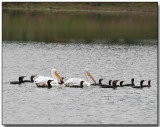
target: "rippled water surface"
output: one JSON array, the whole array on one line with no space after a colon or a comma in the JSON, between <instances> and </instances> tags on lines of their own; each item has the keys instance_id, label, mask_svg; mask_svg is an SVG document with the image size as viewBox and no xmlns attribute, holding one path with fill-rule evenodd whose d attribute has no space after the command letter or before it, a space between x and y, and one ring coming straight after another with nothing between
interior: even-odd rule
<instances>
[{"instance_id":1,"label":"rippled water surface","mask_svg":"<svg viewBox=\"0 0 160 127\"><path fill-rule=\"evenodd\" d=\"M17 42L3 41L3 124L156 124L157 122L157 42L153 40L145 40L149 43L145 44L138 43L140 45L127 45L122 44L122 45L106 43L75 43L59 43ZM50 76L50 71L52 68L56 68L60 76L63 76L67 78L74 77L79 77L84 78L84 68L89 68L92 75L98 82L98 78L105 78L104 83L108 82L109 79L116 80L114 79L124 80L129 83L131 78L135 78L135 84L139 86L139 81L143 79L147 80L151 79L151 88L135 89L128 87L118 88L114 90L112 89L106 89L95 86L87 88L80 89L64 87L56 87L51 89L43 88L38 88L34 83L25 83L21 85L12 85L8 83L11 81L17 80L18 76L23 75L27 75L26 80L30 76L34 74L48 76Z\"/></svg>"}]
</instances>

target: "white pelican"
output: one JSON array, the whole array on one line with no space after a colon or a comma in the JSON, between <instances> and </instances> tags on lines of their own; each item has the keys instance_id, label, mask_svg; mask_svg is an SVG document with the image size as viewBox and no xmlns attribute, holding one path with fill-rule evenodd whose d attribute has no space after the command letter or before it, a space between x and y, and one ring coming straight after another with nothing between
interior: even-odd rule
<instances>
[{"instance_id":1,"label":"white pelican","mask_svg":"<svg viewBox=\"0 0 160 127\"><path fill-rule=\"evenodd\" d=\"M84 81L82 81L80 82L80 86L78 85L73 85L69 87L73 88L83 88L84 86L83 85Z\"/></svg>"},{"instance_id":2,"label":"white pelican","mask_svg":"<svg viewBox=\"0 0 160 127\"><path fill-rule=\"evenodd\" d=\"M63 80L58 74L56 69L51 69L51 75L52 77L38 76L39 77L35 79L34 83L38 86L48 86L47 83L48 80L53 80L51 83L52 86L58 86L59 85L57 80L57 76L63 83Z\"/></svg>"},{"instance_id":3,"label":"white pelican","mask_svg":"<svg viewBox=\"0 0 160 127\"><path fill-rule=\"evenodd\" d=\"M84 71L84 75L85 75L87 81L84 80L80 78L71 78L67 80L64 84L65 86L69 86L78 85L82 82L80 81L85 81L83 82L83 86L90 86L90 81L88 79L88 75L96 84L96 82L92 76L89 71L90 70L86 68Z\"/></svg>"}]
</instances>

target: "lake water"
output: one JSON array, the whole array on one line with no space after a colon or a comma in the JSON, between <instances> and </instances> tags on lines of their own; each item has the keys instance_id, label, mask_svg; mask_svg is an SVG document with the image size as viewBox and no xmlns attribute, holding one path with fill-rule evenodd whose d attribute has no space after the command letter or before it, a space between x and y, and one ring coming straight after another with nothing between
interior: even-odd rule
<instances>
[{"instance_id":1,"label":"lake water","mask_svg":"<svg viewBox=\"0 0 160 127\"><path fill-rule=\"evenodd\" d=\"M25 26L25 18L21 13L15 11L11 12L5 11L7 12L3 12L3 63L3 124L157 124L157 32L155 23L156 19L154 16L150 18L145 22L146 15L142 16L139 21L135 20L137 16L135 15L130 17L127 13L121 15L113 14L107 14L112 16L108 17L110 23L113 24L113 21L117 22L118 29L117 34L113 34L115 30L113 25L108 27L110 29L105 28L100 35L96 35L96 29L99 29L99 25L95 28L92 28L94 33L88 33L86 26L87 16L89 16L90 20L95 17L88 14L87 15L79 14L85 23L85 26L81 30L77 29L77 33L73 34L76 30L74 26L67 34L68 25L66 19L65 22L66 28L60 29L52 27L53 29L44 25L44 21L53 24L47 20L47 16L42 19L39 17L42 21L43 29L36 27L41 24L37 20L37 25L34 25L37 17L33 17L38 15L36 14L28 12L25 16L28 16L28 19L32 16L31 20L26 21L31 23ZM135 89L129 87L125 87L114 89L107 89L96 86L80 89L64 87L55 87L51 89L43 88L39 88L33 83L26 83L19 85L12 85L8 82L17 80L20 75L27 75L26 79L34 74L39 75L50 76L50 70L55 67L58 71L59 75L67 78L74 77L84 78L84 68L89 68L92 75L98 82L99 77L105 79L102 83L106 83L110 80L124 80L128 83L130 83L131 78L135 78L135 84L139 85L140 80L151 80L151 88ZM74 22L74 24L78 24L78 20L70 20L74 17L81 18L73 13L68 15L64 13L65 18ZM126 24L122 21L127 21L124 19L130 19L132 28L126 29L121 23ZM97 19L92 24L101 24L101 16L94 19ZM132 30L135 26L134 24L139 24L140 27ZM49 31L49 35L45 32L43 37L43 31L47 30ZM59 20L62 15L60 11L59 18L54 20ZM24 30L24 36L21 35L21 30ZM53 11L49 16L55 16ZM121 21L118 25L117 17ZM63 23L57 21L58 26ZM7 24L14 27L6 27ZM103 18L107 20L107 15ZM27 28L31 25L33 28ZM150 26L146 25L150 22ZM104 34L108 31L109 34ZM40 37L40 40L35 39ZM54 31L59 30L57 33ZM107 37L111 35L111 38ZM64 32L64 34L59 34ZM53 36L53 41L51 38Z\"/></svg>"}]
</instances>

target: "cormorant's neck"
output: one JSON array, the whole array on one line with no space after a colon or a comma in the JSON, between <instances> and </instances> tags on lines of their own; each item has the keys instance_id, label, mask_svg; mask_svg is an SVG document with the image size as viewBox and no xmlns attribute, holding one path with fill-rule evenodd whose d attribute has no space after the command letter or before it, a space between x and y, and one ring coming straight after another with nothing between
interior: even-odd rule
<instances>
[{"instance_id":1,"label":"cormorant's neck","mask_svg":"<svg viewBox=\"0 0 160 127\"><path fill-rule=\"evenodd\" d=\"M143 86L143 82L145 81L141 81L140 84L142 86Z\"/></svg>"},{"instance_id":2,"label":"cormorant's neck","mask_svg":"<svg viewBox=\"0 0 160 127\"><path fill-rule=\"evenodd\" d=\"M109 85L111 85L111 80L109 80Z\"/></svg>"},{"instance_id":3,"label":"cormorant's neck","mask_svg":"<svg viewBox=\"0 0 160 127\"><path fill-rule=\"evenodd\" d=\"M120 83L120 86L122 86L123 82L122 80Z\"/></svg>"},{"instance_id":4,"label":"cormorant's neck","mask_svg":"<svg viewBox=\"0 0 160 127\"><path fill-rule=\"evenodd\" d=\"M50 81L47 82L49 88L52 88L52 84L51 86Z\"/></svg>"},{"instance_id":5,"label":"cormorant's neck","mask_svg":"<svg viewBox=\"0 0 160 127\"><path fill-rule=\"evenodd\" d=\"M19 77L19 83L23 82L22 81L21 77Z\"/></svg>"},{"instance_id":6,"label":"cormorant's neck","mask_svg":"<svg viewBox=\"0 0 160 127\"><path fill-rule=\"evenodd\" d=\"M102 81L102 79L100 79L99 82L99 84L103 84L101 83Z\"/></svg>"},{"instance_id":7,"label":"cormorant's neck","mask_svg":"<svg viewBox=\"0 0 160 127\"><path fill-rule=\"evenodd\" d=\"M132 85L134 85L134 79L132 79L131 82Z\"/></svg>"},{"instance_id":8,"label":"cormorant's neck","mask_svg":"<svg viewBox=\"0 0 160 127\"><path fill-rule=\"evenodd\" d=\"M60 79L60 83L63 84L65 82L61 80Z\"/></svg>"},{"instance_id":9,"label":"cormorant's neck","mask_svg":"<svg viewBox=\"0 0 160 127\"><path fill-rule=\"evenodd\" d=\"M115 86L116 88L117 82L116 80L113 84L114 88Z\"/></svg>"},{"instance_id":10,"label":"cormorant's neck","mask_svg":"<svg viewBox=\"0 0 160 127\"><path fill-rule=\"evenodd\" d=\"M112 87L116 87L116 85L114 81L113 81L112 85L114 86Z\"/></svg>"},{"instance_id":11,"label":"cormorant's neck","mask_svg":"<svg viewBox=\"0 0 160 127\"><path fill-rule=\"evenodd\" d=\"M35 77L31 77L31 82L34 82L33 78Z\"/></svg>"},{"instance_id":12,"label":"cormorant's neck","mask_svg":"<svg viewBox=\"0 0 160 127\"><path fill-rule=\"evenodd\" d=\"M23 78L20 77L19 79L19 83L24 83Z\"/></svg>"},{"instance_id":13,"label":"cormorant's neck","mask_svg":"<svg viewBox=\"0 0 160 127\"><path fill-rule=\"evenodd\" d=\"M83 87L83 82L80 82L80 86Z\"/></svg>"},{"instance_id":14,"label":"cormorant's neck","mask_svg":"<svg viewBox=\"0 0 160 127\"><path fill-rule=\"evenodd\" d=\"M149 79L148 84L148 86L151 86L151 83L150 85L151 81Z\"/></svg>"}]
</instances>

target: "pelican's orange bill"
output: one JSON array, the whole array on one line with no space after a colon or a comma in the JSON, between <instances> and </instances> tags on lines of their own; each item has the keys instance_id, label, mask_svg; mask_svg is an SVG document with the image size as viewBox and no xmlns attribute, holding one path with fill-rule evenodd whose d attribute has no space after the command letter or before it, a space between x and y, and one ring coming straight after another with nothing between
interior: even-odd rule
<instances>
[{"instance_id":1,"label":"pelican's orange bill","mask_svg":"<svg viewBox=\"0 0 160 127\"><path fill-rule=\"evenodd\" d=\"M87 74L96 84L96 81L95 80L89 72L87 72Z\"/></svg>"},{"instance_id":2,"label":"pelican's orange bill","mask_svg":"<svg viewBox=\"0 0 160 127\"><path fill-rule=\"evenodd\" d=\"M63 82L64 82L62 78L61 78L57 72L55 72L55 75Z\"/></svg>"}]
</instances>

